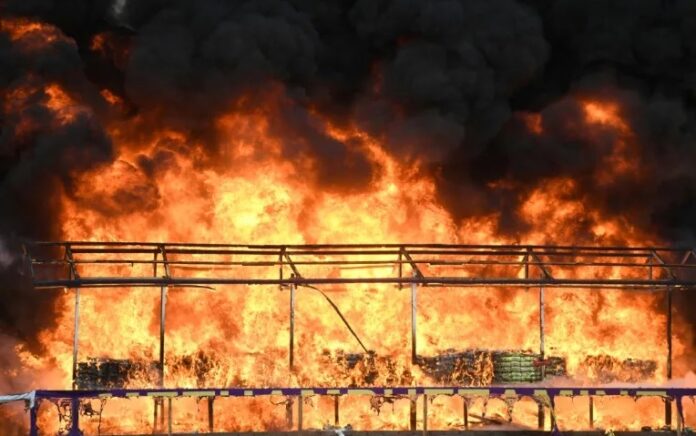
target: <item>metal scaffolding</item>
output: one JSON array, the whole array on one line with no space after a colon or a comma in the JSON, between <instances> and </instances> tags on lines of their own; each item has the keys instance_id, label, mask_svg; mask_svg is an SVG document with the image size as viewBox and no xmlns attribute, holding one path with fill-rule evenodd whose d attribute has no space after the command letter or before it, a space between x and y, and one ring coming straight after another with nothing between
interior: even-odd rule
<instances>
[{"instance_id":1,"label":"metal scaffolding","mask_svg":"<svg viewBox=\"0 0 696 436\"><path fill-rule=\"evenodd\" d=\"M350 284L382 284L455 287L469 286L611 288L681 289L696 286L696 251L692 248L655 248L558 246L407 244L357 245L235 245L213 244L175 244L128 242L37 242L24 245L34 286L41 289L129 286L152 287L235 285L269 285L288 286ZM360 268L381 271L391 267L392 274L336 277L327 273L344 268ZM122 268L116 273L107 269L111 267L131 266L138 274L129 274ZM145 275L145 269L134 267L151 265L155 273ZM193 269L197 270L196 276L186 275ZM290 276L282 274L286 268L292 272ZM158 275L158 266L162 267L164 274ZM411 270L411 274L405 273L404 266ZM90 270L103 273L89 274Z\"/></svg>"},{"instance_id":2,"label":"metal scaffolding","mask_svg":"<svg viewBox=\"0 0 696 436\"><path fill-rule=\"evenodd\" d=\"M218 285L270 285L289 290L290 331L289 350L289 369L294 369L295 294L298 287L309 287L321 292L316 286L328 287L355 284L391 285L395 288L409 287L411 296L411 352L414 363L417 357L417 287L497 287L539 290L539 336L542 360L545 352L544 290L554 288L591 289L618 289L627 291L664 293L666 301L666 358L667 378L672 378L672 298L674 292L687 291L696 286L696 252L693 248L508 245L382 244L284 245L254 245L112 242L36 242L25 244L25 259L34 287L38 289L75 289L75 315L73 353L73 380L77 369L80 293L81 288L102 288L153 287L160 291L159 387L163 388L167 288L211 288ZM155 408L155 420L164 418L164 402L160 398ZM666 403L665 422L671 426L672 408ZM539 427L545 426L544 407L539 407ZM415 425L415 396L412 400L411 427ZM339 312L348 329L355 334ZM352 270L344 276L342 270ZM593 412L590 401L590 421Z\"/></svg>"}]
</instances>

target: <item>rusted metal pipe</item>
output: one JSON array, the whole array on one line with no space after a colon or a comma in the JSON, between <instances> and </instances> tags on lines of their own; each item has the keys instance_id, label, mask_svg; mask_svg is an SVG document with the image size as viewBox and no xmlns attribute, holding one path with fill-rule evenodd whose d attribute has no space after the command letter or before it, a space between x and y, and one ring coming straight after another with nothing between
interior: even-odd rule
<instances>
[{"instance_id":1,"label":"rusted metal pipe","mask_svg":"<svg viewBox=\"0 0 696 436\"><path fill-rule=\"evenodd\" d=\"M290 284L290 315L289 348L289 365L290 371L294 371L294 340L295 318L295 310L296 288L294 284Z\"/></svg>"},{"instance_id":2,"label":"rusted metal pipe","mask_svg":"<svg viewBox=\"0 0 696 436\"><path fill-rule=\"evenodd\" d=\"M303 430L303 400L302 395L298 396L298 422L297 427L299 433Z\"/></svg>"},{"instance_id":3,"label":"rusted metal pipe","mask_svg":"<svg viewBox=\"0 0 696 436\"><path fill-rule=\"evenodd\" d=\"M427 436L428 430L428 395L424 393L423 398L423 436Z\"/></svg>"},{"instance_id":4,"label":"rusted metal pipe","mask_svg":"<svg viewBox=\"0 0 696 436\"><path fill-rule=\"evenodd\" d=\"M412 347L411 354L412 364L417 364L417 337L416 339L417 331L417 286L414 282L411 285L411 349ZM416 273L414 271L414 278Z\"/></svg>"},{"instance_id":5,"label":"rusted metal pipe","mask_svg":"<svg viewBox=\"0 0 696 436\"><path fill-rule=\"evenodd\" d=\"M539 287L539 321L540 353L540 357L543 363L545 356L545 298L544 287ZM545 425L545 410L543 404L538 404L538 428L543 429ZM541 364L541 374L542 382L545 378L545 364Z\"/></svg>"},{"instance_id":6,"label":"rusted metal pipe","mask_svg":"<svg viewBox=\"0 0 696 436\"><path fill-rule=\"evenodd\" d=\"M73 382L73 389L77 389L77 377L78 357L79 335L79 322L80 300L80 289L76 287L75 291L74 308L74 321L73 344L73 372L72 376Z\"/></svg>"},{"instance_id":7,"label":"rusted metal pipe","mask_svg":"<svg viewBox=\"0 0 696 436\"><path fill-rule=\"evenodd\" d=\"M334 397L334 424L335 426L339 426L339 396L337 395L335 396Z\"/></svg>"},{"instance_id":8,"label":"rusted metal pipe","mask_svg":"<svg viewBox=\"0 0 696 436\"><path fill-rule=\"evenodd\" d=\"M672 331L672 289L668 288L666 292L666 334L667 350L666 375L668 380L672 379L672 358L673 354ZM672 405L670 400L665 400L665 425L671 428L672 424Z\"/></svg>"},{"instance_id":9,"label":"rusted metal pipe","mask_svg":"<svg viewBox=\"0 0 696 436\"><path fill-rule=\"evenodd\" d=\"M411 395L413 396L410 396L410 407L409 411L410 423L410 430L412 431L416 431L417 425L417 404L416 402L417 398L415 395Z\"/></svg>"},{"instance_id":10,"label":"rusted metal pipe","mask_svg":"<svg viewBox=\"0 0 696 436\"><path fill-rule=\"evenodd\" d=\"M594 428L594 403L593 396L589 396L589 428L592 429Z\"/></svg>"},{"instance_id":11,"label":"rusted metal pipe","mask_svg":"<svg viewBox=\"0 0 696 436\"><path fill-rule=\"evenodd\" d=\"M207 399L208 417L208 424L209 432L212 433L214 432L214 397L210 397Z\"/></svg>"}]
</instances>

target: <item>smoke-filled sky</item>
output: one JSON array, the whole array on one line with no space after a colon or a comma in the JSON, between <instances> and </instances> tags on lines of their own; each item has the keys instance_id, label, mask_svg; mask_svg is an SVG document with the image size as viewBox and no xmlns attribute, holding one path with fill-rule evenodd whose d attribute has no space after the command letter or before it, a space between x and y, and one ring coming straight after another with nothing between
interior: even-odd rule
<instances>
[{"instance_id":1,"label":"smoke-filled sky","mask_svg":"<svg viewBox=\"0 0 696 436\"><path fill-rule=\"evenodd\" d=\"M289 160L309 153L321 164L316 167L317 190L359 192L376 177L373 163L359 151L327 134L310 115L318 113L340 126L349 122L381 140L386 150L403 161L416 161L435 178L440 199L454 219L500 212L499 232L513 235L526 225L517 218L521 193L559 175L574 179L583 202L625 220L669 245L696 242L696 2L689 0L383 0L323 1L5 0L0 8L0 146L0 267L4 267L1 289L0 330L27 340L38 326L34 314L51 310L52 298L31 294L31 302L16 297L22 279L9 264L21 239L60 239L60 195L70 195L81 172L109 163L115 158L114 145L104 125L113 118L137 118L153 129L173 128L206 145L211 162L216 154L213 123L234 102L240 109L254 109L270 92L283 94L267 112L274 118L272 129L284 139L283 153ZM631 133L631 147L622 171L614 171L617 136L609 132L590 132L582 125L583 101L612 101ZM85 107L69 119L58 120L46 106L50 84L57 84ZM19 19L46 23L48 30L29 37L13 37L12 23ZM104 89L124 102L125 109L116 116L104 97ZM129 208L151 208L144 194L130 193ZM597 180L602 172L613 174L608 180ZM143 169L158 164L143 160Z\"/></svg>"}]
</instances>

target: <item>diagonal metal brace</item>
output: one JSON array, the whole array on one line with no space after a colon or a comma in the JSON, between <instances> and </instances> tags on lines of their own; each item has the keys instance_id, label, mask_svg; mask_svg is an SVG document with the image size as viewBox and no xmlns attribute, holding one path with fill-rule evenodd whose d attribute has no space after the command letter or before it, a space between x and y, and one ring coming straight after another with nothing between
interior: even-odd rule
<instances>
[{"instance_id":1,"label":"diagonal metal brace","mask_svg":"<svg viewBox=\"0 0 696 436\"><path fill-rule=\"evenodd\" d=\"M167 257L167 253L164 245L160 245L159 247L159 251L161 254L163 262L165 273L165 277L167 278L171 278L170 273L169 263Z\"/></svg>"},{"instance_id":2,"label":"diagonal metal brace","mask_svg":"<svg viewBox=\"0 0 696 436\"><path fill-rule=\"evenodd\" d=\"M537 262L537 266L539 267L543 274L546 279L553 280L553 278L550 272L547 268L546 266L541 259L531 248L528 248L528 252L529 256Z\"/></svg>"},{"instance_id":3,"label":"diagonal metal brace","mask_svg":"<svg viewBox=\"0 0 696 436\"><path fill-rule=\"evenodd\" d=\"M672 269L668 266L667 265L663 258L658 254L656 250L651 250L651 253L654 259L661 265L663 269L667 272L671 279L676 280L678 279Z\"/></svg>"},{"instance_id":4,"label":"diagonal metal brace","mask_svg":"<svg viewBox=\"0 0 696 436\"><path fill-rule=\"evenodd\" d=\"M70 269L70 273L73 279L79 279L80 277L76 267L75 261L73 256L72 249L70 244L66 244L65 247L65 258L68 263Z\"/></svg>"},{"instance_id":5,"label":"diagonal metal brace","mask_svg":"<svg viewBox=\"0 0 696 436\"><path fill-rule=\"evenodd\" d=\"M288 252L283 251L283 255L287 261L288 264L292 270L295 276L295 277L300 279L303 278L296 266L290 257L287 253Z\"/></svg>"},{"instance_id":6,"label":"diagonal metal brace","mask_svg":"<svg viewBox=\"0 0 696 436\"><path fill-rule=\"evenodd\" d=\"M408 261L411 266L416 277L422 279L424 278L424 276L420 270L418 266L411 256L405 249L404 246L400 247L400 251L403 255L404 258Z\"/></svg>"}]
</instances>

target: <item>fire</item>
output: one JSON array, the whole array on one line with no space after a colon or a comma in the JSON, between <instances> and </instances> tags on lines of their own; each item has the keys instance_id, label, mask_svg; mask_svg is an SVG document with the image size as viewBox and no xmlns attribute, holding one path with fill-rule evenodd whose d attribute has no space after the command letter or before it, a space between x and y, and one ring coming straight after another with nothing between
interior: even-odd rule
<instances>
[{"instance_id":1,"label":"fire","mask_svg":"<svg viewBox=\"0 0 696 436\"><path fill-rule=\"evenodd\" d=\"M632 177L636 178L640 177L640 164L636 148L632 143L634 139L630 128L622 118L618 106L612 102L586 101L584 107L586 122L591 126L599 126L603 128L597 133L601 135L606 134L605 128L611 134L617 135L617 141L612 141L612 145L603 162L603 169L597 174L598 182L602 184L611 184L618 178Z\"/></svg>"},{"instance_id":2,"label":"fire","mask_svg":"<svg viewBox=\"0 0 696 436\"><path fill-rule=\"evenodd\" d=\"M25 19L2 19L0 22L0 32L8 33L12 41L19 41L25 43L27 48L38 47L44 44L50 44L60 40L68 41L60 30L48 24L36 21L32 21Z\"/></svg>"},{"instance_id":3,"label":"fire","mask_svg":"<svg viewBox=\"0 0 696 436\"><path fill-rule=\"evenodd\" d=\"M519 192L517 218L523 226L513 234L501 230L501 216L495 213L458 219L449 214L438 195L436 177L419 158L403 160L387 151L383 138L370 135L349 121L339 125L311 109L305 120L327 138L350 148L344 165L359 172L360 158L365 158L373 172L357 187L349 181L329 188L321 184L326 170L297 132L287 133L273 123L284 102L282 86L275 85L264 95L243 97L210 124L212 131L195 135L175 127L163 127L154 113L140 113L127 119L104 120L117 157L110 163L76 174L60 200L60 230L65 240L283 244L363 243L562 244L652 245L661 242L621 217L603 212L584 197L580 183L568 177L551 177L523 190L505 178L488 184L490 189ZM259 287L236 288L221 286L211 289L168 289L165 386L189 387L222 386L332 386L350 383L355 374L341 372L330 359L341 353L358 353L362 350L320 294L309 289L299 290L296 317L296 370L288 370L288 294L284 291ZM665 316L660 310L661 296L612 291L546 289L546 355L566 357L568 373L579 383L594 383L597 377L587 358L619 363L629 358L656 362L652 383L665 381ZM538 290L429 288L418 297L418 354L431 357L447 350L540 350ZM159 293L149 289L89 289L82 291L79 360L108 357L148 363L158 361ZM369 349L376 353L379 372L373 384L390 385L389 370L408 383L423 385L438 384L421 368L411 365L409 351L409 293L386 286L356 285L324 288ZM633 134L618 103L582 99L583 124L600 147L605 147L604 169L594 176L601 186L625 177L640 177L641 162ZM72 381L73 294L66 291L56 302L57 324L63 328L42 331L39 338L47 353L38 356L18 346L16 351L25 368L43 376L35 382L37 388L68 388ZM28 101L38 99L56 127L74 122L89 109L63 85L53 82L39 85L30 78L9 88L3 112L21 114ZM265 399L218 399L217 427L239 430L284 429L286 409ZM341 420L357 428L402 429L408 421L408 400L400 399L370 408L356 398L341 398ZM108 405L100 423L88 420L84 425L109 430L150 431L153 403L141 401L117 402ZM2 20L0 30L32 49L67 39L51 25L23 20ZM522 401L511 410L502 399L472 403L470 413L506 420L513 414L515 422L532 427L536 421L536 403ZM431 402L430 428L461 427L461 398L437 397ZM192 399L176 401L175 431L204 429L202 405ZM319 428L333 412L331 399L307 398L305 422ZM128 49L106 33L93 37L89 49L105 56L111 49L125 60ZM559 402L559 413L571 428L585 428L584 415ZM675 334L674 353L678 365L686 366L688 334ZM620 407L616 421L597 413L598 422L638 424L631 407ZM533 135L544 135L544 116L530 113L522 118ZM331 272L342 277L380 275L379 266L366 269L344 269ZM108 88L97 92L111 106L124 107L124 99ZM12 132L18 139L29 135L36 126L28 116ZM57 420L55 409L42 411L42 428L53 428ZM609 266L590 272L587 276L620 274ZM133 387L149 383L145 375L129 380ZM429 265L425 267L455 272L455 266ZM571 273L559 266L553 272L558 278ZM641 405L640 410L656 409L654 404ZM203 273L193 268L187 274Z\"/></svg>"},{"instance_id":4,"label":"fire","mask_svg":"<svg viewBox=\"0 0 696 436\"><path fill-rule=\"evenodd\" d=\"M541 114L535 113L526 113L522 115L522 119L526 126L529 131L537 135L543 134L543 118Z\"/></svg>"},{"instance_id":5,"label":"fire","mask_svg":"<svg viewBox=\"0 0 696 436\"><path fill-rule=\"evenodd\" d=\"M377 168L367 187L357 191L324 190L317 184L317 164L309 153L286 158L285 138L271 132L272 119L265 111L232 111L216 119L216 153L209 155L205 144L174 129L147 132L145 118L110 126L118 157L112 164L79 174L73 194L62 197L62 230L64 239L106 241L129 240L267 244L407 242L480 243L591 243L641 245L654 240L620 218L607 216L584 201L576 182L566 178L550 179L524 194L518 214L528 229L513 238L498 231L496 215L471 217L457 223L439 202L434 179L423 170L419 161L402 162L388 153L377 139L354 127L334 126L315 113L312 122L324 124L326 135L351 146ZM217 287L213 290L172 289L168 290L165 386L284 386L336 385L343 383L322 357L322 353L359 352L360 348L320 295L305 289L298 293L296 371L288 372L287 293L273 289ZM660 296L639 296L618 291L548 290L547 295L547 354L567 356L568 373L582 376L587 354L658 361L653 383L664 380L664 340L664 316L657 311ZM539 349L537 290L474 289L428 289L419 300L418 339L420 355L434 355L447 349ZM80 358L107 357L156 362L159 294L149 289L84 290L80 323ZM409 313L408 294L388 286L360 286L325 289L370 349L392 360L398 371L411 371L415 384L434 384L429 377L409 362ZM42 332L41 339L49 353L43 359L24 353L25 365L37 369L58 366L62 372L60 379L44 380L42 387L69 387L72 368L70 328ZM259 400L244 402L243 411L218 406L218 427L241 429L284 428L284 408ZM396 401L394 412L377 415L350 399L341 399L342 419L359 428L400 428L407 424L407 401ZM615 107L591 103L585 105L588 124L607 125L627 138L631 135ZM100 428L148 429L152 404L140 404L142 416L134 412L136 405L129 402L131 421L124 422L122 414L106 413ZM462 424L446 410L458 410L460 399L441 398L434 402L431 429ZM48 87L46 106L64 120L79 108L59 86ZM176 430L202 428L204 419L194 413L200 405L177 403ZM334 406L318 399L308 401L307 421L318 427ZM73 294L67 293L56 303L60 326L72 324ZM515 419L532 427L537 417L535 404L515 408ZM506 404L492 400L481 410L507 419ZM203 359L209 366L203 381L186 359ZM340 276L379 274L373 270L341 270ZM572 426L583 428L585 424L567 407ZM686 352L682 337L674 342L676 357ZM44 414L45 426L57 417ZM564 271L559 267L554 273L562 278Z\"/></svg>"}]
</instances>

